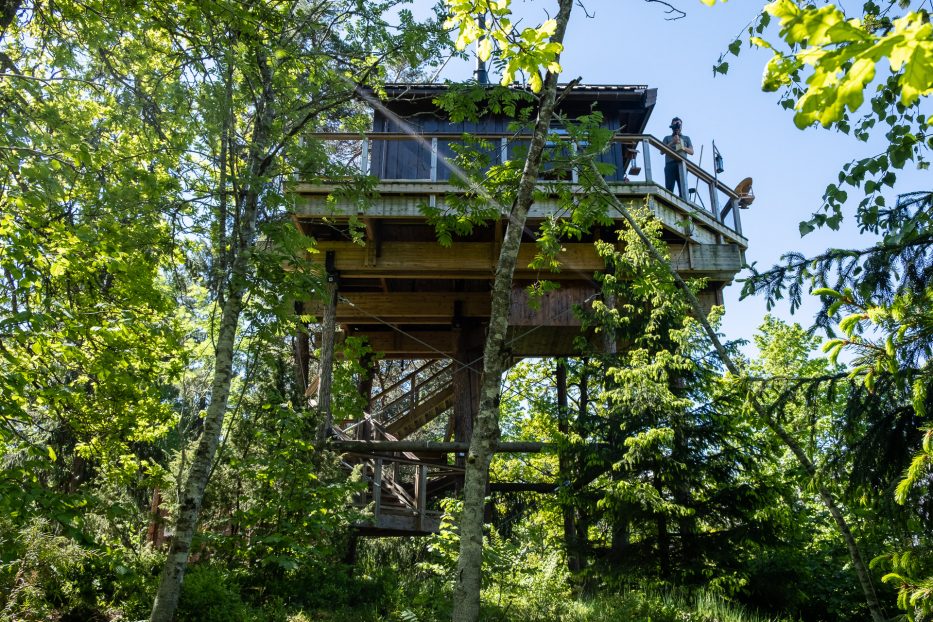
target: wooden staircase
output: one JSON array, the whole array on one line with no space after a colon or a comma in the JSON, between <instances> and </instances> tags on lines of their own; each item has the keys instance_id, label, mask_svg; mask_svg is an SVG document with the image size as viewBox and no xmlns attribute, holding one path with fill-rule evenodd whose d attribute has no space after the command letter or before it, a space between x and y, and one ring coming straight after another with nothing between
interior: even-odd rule
<instances>
[{"instance_id":1,"label":"wooden staircase","mask_svg":"<svg viewBox=\"0 0 933 622\"><path fill-rule=\"evenodd\" d=\"M350 469L362 464L364 480L370 485L355 501L355 506L372 508L372 519L355 526L360 535L379 536L424 535L438 532L441 513L436 509L428 509L430 502L463 482L463 469L446 463L446 457L418 454L410 452L393 452L389 454L344 454L344 464ZM452 408L454 395L452 380L454 365L453 361L431 361L413 370L370 399L370 411L359 420L335 427L331 432L337 440L366 440L397 441L409 437Z\"/></svg>"},{"instance_id":2,"label":"wooden staircase","mask_svg":"<svg viewBox=\"0 0 933 622\"><path fill-rule=\"evenodd\" d=\"M452 384L447 384L405 414L389 422L385 428L398 439L402 439L419 430L442 414L450 409L453 405L454 390Z\"/></svg>"}]
</instances>

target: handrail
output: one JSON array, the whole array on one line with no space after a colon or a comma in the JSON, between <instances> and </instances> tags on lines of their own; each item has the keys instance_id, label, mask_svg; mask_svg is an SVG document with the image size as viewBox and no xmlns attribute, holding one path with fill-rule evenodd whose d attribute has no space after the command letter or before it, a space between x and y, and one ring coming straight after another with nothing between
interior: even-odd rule
<instances>
[{"instance_id":1,"label":"handrail","mask_svg":"<svg viewBox=\"0 0 933 622\"><path fill-rule=\"evenodd\" d=\"M653 148L665 156L675 158L682 166L680 198L685 201L712 213L716 221L725 224L721 218L729 211L733 212L733 230L741 235L742 231L738 212L735 208L741 198L732 187L727 185L717 177L681 155L650 134L625 134L619 133L610 138L610 143L636 147L640 144L644 145L645 181L651 184L659 185L652 177L648 147ZM474 133L440 132L367 132L359 133L337 132L320 132L307 135L307 137L325 141L362 141L362 150L358 155L362 175L369 175L370 141L406 141L421 140L425 142L424 148L430 152L430 182L438 182L438 141L461 141L468 138L482 140L499 141L499 146L503 159L507 158L508 146L512 141L529 141L532 134L525 132L494 132ZM692 199L688 195L685 181L687 172L708 187L710 204L708 211L699 195ZM551 140L569 142L572 152L575 144L567 135L556 135ZM722 193L727 199L724 205L720 206L717 192ZM576 171L572 171L572 183L577 181ZM385 181L398 181L393 178Z\"/></svg>"},{"instance_id":2,"label":"handrail","mask_svg":"<svg viewBox=\"0 0 933 622\"><path fill-rule=\"evenodd\" d=\"M433 396L442 390L445 384L438 387L431 386L434 381L451 369L451 362L446 362L437 371L427 378L418 383L418 389L428 388L429 389L419 396L423 399L417 401L412 399L412 392L406 392L384 405L377 411L372 414L383 413L390 413L390 418L384 419L383 424L388 425L405 415L397 413L392 413L393 407L408 400L412 401L408 409L413 409L417 406L417 402L423 401ZM417 373L429 366L427 365L420 368L405 378L414 382L417 376ZM437 362L432 361L431 365Z\"/></svg>"},{"instance_id":3,"label":"handrail","mask_svg":"<svg viewBox=\"0 0 933 622\"><path fill-rule=\"evenodd\" d=\"M646 141L655 147L665 155L670 155L683 162L686 166L688 171L692 173L703 181L710 184L714 183L726 194L731 198L738 199L739 197L732 188L726 185L711 174L666 145L655 137L651 135L638 135L637 140L642 141ZM621 140L618 142L625 142Z\"/></svg>"},{"instance_id":4,"label":"handrail","mask_svg":"<svg viewBox=\"0 0 933 622\"><path fill-rule=\"evenodd\" d=\"M418 367L414 370L409 372L400 379L387 387L381 389L379 393L371 398L371 402L375 400L389 392L398 388L422 371L433 365L436 361L431 360Z\"/></svg>"},{"instance_id":5,"label":"handrail","mask_svg":"<svg viewBox=\"0 0 933 622\"><path fill-rule=\"evenodd\" d=\"M462 140L466 137L473 139L486 140L506 138L525 139L531 138L531 134L521 133L467 133L445 132L429 132L412 134L406 133L380 132L350 133L341 132L327 133L318 133L307 134L309 138L338 141L365 140L406 141L415 140L419 138L428 139L432 138L454 140ZM654 136L649 134L617 134L610 139L610 143L629 144L635 144L646 141L663 153L682 161L686 164L689 171L705 182L710 183L716 182L724 192L732 198L739 198L734 190L697 165L663 143ZM564 135L557 135L554 139L569 142L570 138Z\"/></svg>"}]
</instances>

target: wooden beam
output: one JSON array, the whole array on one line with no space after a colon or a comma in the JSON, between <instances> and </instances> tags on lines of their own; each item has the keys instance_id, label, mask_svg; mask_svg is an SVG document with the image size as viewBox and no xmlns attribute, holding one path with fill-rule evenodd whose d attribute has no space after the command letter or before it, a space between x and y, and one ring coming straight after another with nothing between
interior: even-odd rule
<instances>
[{"instance_id":1,"label":"wooden beam","mask_svg":"<svg viewBox=\"0 0 933 622\"><path fill-rule=\"evenodd\" d=\"M489 315L490 297L488 292L427 292L423 293L405 292L386 293L378 292L349 292L340 294L337 311L337 322L341 324L371 324L378 323L428 325L433 324L450 325L470 319L484 321ZM579 326L580 322L573 311L574 305L584 305L592 299L597 289L595 284L580 284L564 281L564 287L543 294L531 301L524 287L518 286L513 288L509 323L513 326L556 325L567 326ZM322 302L308 299L304 307L310 313L320 315L323 311Z\"/></svg>"},{"instance_id":2,"label":"wooden beam","mask_svg":"<svg viewBox=\"0 0 933 622\"><path fill-rule=\"evenodd\" d=\"M424 324L440 323L450 325L454 316L455 304L460 303L463 315L467 317L483 317L488 316L490 305L490 297L488 292L394 292L390 293L376 292L341 292L338 302L337 316L340 323L364 323L377 318L392 323L402 322ZM318 314L324 309L320 301L309 300L304 305L313 314Z\"/></svg>"},{"instance_id":3,"label":"wooden beam","mask_svg":"<svg viewBox=\"0 0 933 622\"><path fill-rule=\"evenodd\" d=\"M375 266L366 265L368 252L364 246L344 241L320 241L315 248L322 252L335 251L335 266L342 278L429 278L452 279L491 279L494 275L494 242L455 242L446 248L435 242L403 242L386 240L382 243L381 254L375 261ZM517 278L576 279L589 279L595 271L604 269L605 263L597 254L591 243L573 243L565 244L559 258L562 265L562 272L553 272L528 268L538 251L535 244L523 244L519 252Z\"/></svg>"},{"instance_id":4,"label":"wooden beam","mask_svg":"<svg viewBox=\"0 0 933 622\"><path fill-rule=\"evenodd\" d=\"M632 207L643 204L647 196L655 214L668 230L682 233L684 218L694 218L706 237L719 235L730 242L738 244L744 249L748 247L748 240L738 231L732 229L721 222L711 213L681 199L654 183L610 183L615 196ZM438 208L445 209L447 195L464 193L463 189L448 183L434 183L416 180L382 180L376 188L380 198L365 209L366 216L374 218L399 218L425 220L421 208L428 196L435 195ZM356 217L361 213L358 201L339 198L340 184L296 184L296 216L303 220L340 217ZM544 196L533 205L529 212L529 220L549 217L560 209L559 201L551 196ZM569 186L572 192L583 192L581 186ZM328 200L328 196L338 192L337 200ZM609 214L616 220L622 220L619 214Z\"/></svg>"},{"instance_id":5,"label":"wooden beam","mask_svg":"<svg viewBox=\"0 0 933 622\"><path fill-rule=\"evenodd\" d=\"M362 536L378 537L383 536L389 537L394 536L422 536L439 531L440 519L439 515L432 513L426 514L423 518L413 515L392 514L386 511L380 514L378 518L369 523L357 523L355 527L356 533Z\"/></svg>"},{"instance_id":6,"label":"wooden beam","mask_svg":"<svg viewBox=\"0 0 933 622\"><path fill-rule=\"evenodd\" d=\"M400 441L330 441L329 446L336 451L366 454L384 452L416 452L449 453L465 452L469 450L470 442L442 442L407 440ZM496 449L496 453L537 453L554 448L554 444L539 442L501 442Z\"/></svg>"},{"instance_id":7,"label":"wooden beam","mask_svg":"<svg viewBox=\"0 0 933 622\"><path fill-rule=\"evenodd\" d=\"M368 332L351 330L347 334L351 336L359 336L366 337L373 351L383 354L387 358L433 359L452 357L455 350L454 338L452 331L414 331L403 333L396 331L374 331Z\"/></svg>"},{"instance_id":8,"label":"wooden beam","mask_svg":"<svg viewBox=\"0 0 933 622\"><path fill-rule=\"evenodd\" d=\"M383 241L379 257L374 256L367 247L344 241L322 241L317 244L318 251L334 253L334 264L342 279L376 278L399 279L491 279L494 274L495 242L456 242L447 247L431 242L413 242ZM529 268L539 249L533 244L525 243L520 248L515 279L523 280L590 280L594 273L605 269L605 263L591 243L563 243L558 258L561 267L559 272ZM742 267L741 249L735 244L669 244L669 250L674 267L684 276L708 276L717 280L730 280Z\"/></svg>"}]
</instances>

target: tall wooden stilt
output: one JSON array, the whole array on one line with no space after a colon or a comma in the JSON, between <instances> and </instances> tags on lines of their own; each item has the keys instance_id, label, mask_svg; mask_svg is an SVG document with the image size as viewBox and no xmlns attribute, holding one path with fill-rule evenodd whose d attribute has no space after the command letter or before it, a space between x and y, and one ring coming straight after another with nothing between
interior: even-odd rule
<instances>
[{"instance_id":1,"label":"tall wooden stilt","mask_svg":"<svg viewBox=\"0 0 933 622\"><path fill-rule=\"evenodd\" d=\"M573 576L579 573L582 567L576 529L575 510L570 500L561 496L561 503L563 518L564 536L567 559L568 569ZM569 405L567 389L567 363L565 359L558 359L556 366L556 380L558 416L558 431L565 436L569 433ZM569 458L564 451L560 451L558 458L559 464L559 473L558 480L563 483L569 481L571 476L571 467L569 463Z\"/></svg>"},{"instance_id":2,"label":"tall wooden stilt","mask_svg":"<svg viewBox=\"0 0 933 622\"><path fill-rule=\"evenodd\" d=\"M459 442L469 442L472 437L473 427L479 406L480 391L482 374L482 347L477 345L477 341L481 341L481 326L462 326L459 332L453 377L454 397L453 413L454 421L454 441ZM456 463L459 467L464 465L465 454L461 453L456 455Z\"/></svg>"},{"instance_id":3,"label":"tall wooden stilt","mask_svg":"<svg viewBox=\"0 0 933 622\"><path fill-rule=\"evenodd\" d=\"M299 301L294 304L295 315L297 319L293 345L293 355L295 390L296 396L299 400L307 395L310 379L310 368L311 352L310 337L307 324L299 318L305 313L305 305Z\"/></svg>"}]
</instances>

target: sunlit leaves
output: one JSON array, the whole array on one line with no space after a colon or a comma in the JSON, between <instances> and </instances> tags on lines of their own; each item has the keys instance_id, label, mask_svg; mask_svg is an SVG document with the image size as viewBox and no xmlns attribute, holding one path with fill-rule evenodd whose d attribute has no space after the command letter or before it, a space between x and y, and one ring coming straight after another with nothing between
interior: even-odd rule
<instances>
[{"instance_id":1,"label":"sunlit leaves","mask_svg":"<svg viewBox=\"0 0 933 622\"><path fill-rule=\"evenodd\" d=\"M780 22L780 37L792 51L788 53L780 52L761 38L753 38L753 43L772 50L775 54L767 66L763 83L767 91L796 80L800 70L806 67L810 70L806 80L807 87L796 103L795 123L802 128L817 122L826 127L842 120L845 111L854 112L863 105L865 91L875 78L878 65L887 60L893 73L897 74L900 103L910 107L933 90L933 26L919 13L909 13L893 21L893 30L876 32L859 19L847 19L844 13L834 5L819 7L798 5L794 0L778 0L766 6L766 11Z\"/></svg>"},{"instance_id":2,"label":"sunlit leaves","mask_svg":"<svg viewBox=\"0 0 933 622\"><path fill-rule=\"evenodd\" d=\"M557 22L553 19L546 20L540 26L523 28L519 31L512 21L511 0L445 0L450 14L444 26L448 28L456 28L458 34L454 44L458 50L463 50L469 45L479 40L478 55L485 62L495 50L505 65L501 83L505 86L512 84L518 72L527 75L531 90L537 94L543 86L542 71L557 73L563 71L557 59L563 49L562 44L550 41L557 28ZM492 21L484 28L477 23L477 16L487 16Z\"/></svg>"}]
</instances>

